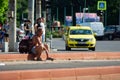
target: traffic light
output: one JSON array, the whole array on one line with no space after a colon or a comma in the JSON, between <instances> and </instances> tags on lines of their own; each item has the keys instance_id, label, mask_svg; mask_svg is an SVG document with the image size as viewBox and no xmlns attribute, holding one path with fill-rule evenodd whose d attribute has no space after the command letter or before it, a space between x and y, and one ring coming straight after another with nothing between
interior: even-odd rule
<instances>
[{"instance_id":1,"label":"traffic light","mask_svg":"<svg viewBox=\"0 0 120 80\"><path fill-rule=\"evenodd\" d=\"M103 10L99 10L97 13L98 16L103 16L104 12Z\"/></svg>"},{"instance_id":2,"label":"traffic light","mask_svg":"<svg viewBox=\"0 0 120 80\"><path fill-rule=\"evenodd\" d=\"M51 8L51 0L45 0L45 7L47 8Z\"/></svg>"},{"instance_id":3,"label":"traffic light","mask_svg":"<svg viewBox=\"0 0 120 80\"><path fill-rule=\"evenodd\" d=\"M101 16L103 16L103 10L101 10L100 13Z\"/></svg>"}]
</instances>

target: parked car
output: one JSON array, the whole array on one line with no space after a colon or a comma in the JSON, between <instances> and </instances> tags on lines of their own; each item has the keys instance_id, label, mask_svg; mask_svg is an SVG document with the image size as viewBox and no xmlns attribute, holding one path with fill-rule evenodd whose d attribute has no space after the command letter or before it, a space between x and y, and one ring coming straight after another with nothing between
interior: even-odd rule
<instances>
[{"instance_id":1,"label":"parked car","mask_svg":"<svg viewBox=\"0 0 120 80\"><path fill-rule=\"evenodd\" d=\"M87 27L79 26L70 26L68 29L67 34L66 32L66 37L65 44L66 50L71 50L71 48L88 48L90 50L95 51L96 44L96 40L93 32L91 28L86 26Z\"/></svg>"},{"instance_id":2,"label":"parked car","mask_svg":"<svg viewBox=\"0 0 120 80\"><path fill-rule=\"evenodd\" d=\"M112 40L116 38L120 38L120 26L110 25L112 26L106 26L104 32L104 38L110 40Z\"/></svg>"},{"instance_id":3,"label":"parked car","mask_svg":"<svg viewBox=\"0 0 120 80\"><path fill-rule=\"evenodd\" d=\"M25 34L24 30L19 29L21 28L16 28L16 38L17 42L19 42L24 38Z\"/></svg>"}]
</instances>

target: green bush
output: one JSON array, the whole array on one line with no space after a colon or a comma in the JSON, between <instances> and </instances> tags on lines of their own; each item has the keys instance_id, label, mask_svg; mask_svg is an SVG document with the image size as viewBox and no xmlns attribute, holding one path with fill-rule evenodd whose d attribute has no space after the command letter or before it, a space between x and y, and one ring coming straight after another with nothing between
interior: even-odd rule
<instances>
[{"instance_id":1,"label":"green bush","mask_svg":"<svg viewBox=\"0 0 120 80\"><path fill-rule=\"evenodd\" d=\"M47 29L46 32L46 38L50 38L51 32L51 31Z\"/></svg>"},{"instance_id":2,"label":"green bush","mask_svg":"<svg viewBox=\"0 0 120 80\"><path fill-rule=\"evenodd\" d=\"M62 37L62 33L58 31L52 31L52 35L53 38L61 38ZM50 38L51 32L51 31L47 30L46 31L46 38Z\"/></svg>"},{"instance_id":3,"label":"green bush","mask_svg":"<svg viewBox=\"0 0 120 80\"><path fill-rule=\"evenodd\" d=\"M53 32L52 33L53 38L61 38L63 36L57 31Z\"/></svg>"}]
</instances>

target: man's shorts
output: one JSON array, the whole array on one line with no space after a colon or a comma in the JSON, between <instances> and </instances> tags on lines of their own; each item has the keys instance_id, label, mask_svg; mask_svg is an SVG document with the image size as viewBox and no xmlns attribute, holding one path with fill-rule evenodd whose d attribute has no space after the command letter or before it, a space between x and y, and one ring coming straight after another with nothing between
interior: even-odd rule
<instances>
[{"instance_id":1,"label":"man's shorts","mask_svg":"<svg viewBox=\"0 0 120 80\"><path fill-rule=\"evenodd\" d=\"M34 45L31 50L32 53L35 54L36 54L35 47Z\"/></svg>"}]
</instances>

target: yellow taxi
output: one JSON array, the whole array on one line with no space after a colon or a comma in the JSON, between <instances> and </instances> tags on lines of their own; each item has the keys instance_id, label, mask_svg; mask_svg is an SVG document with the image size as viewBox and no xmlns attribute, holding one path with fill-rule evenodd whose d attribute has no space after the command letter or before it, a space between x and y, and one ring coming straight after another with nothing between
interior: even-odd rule
<instances>
[{"instance_id":1,"label":"yellow taxi","mask_svg":"<svg viewBox=\"0 0 120 80\"><path fill-rule=\"evenodd\" d=\"M69 27L66 34L65 45L66 50L71 50L71 48L88 48L90 50L95 51L96 44L95 33L93 33L92 29L90 27L86 26L69 26Z\"/></svg>"}]
</instances>

